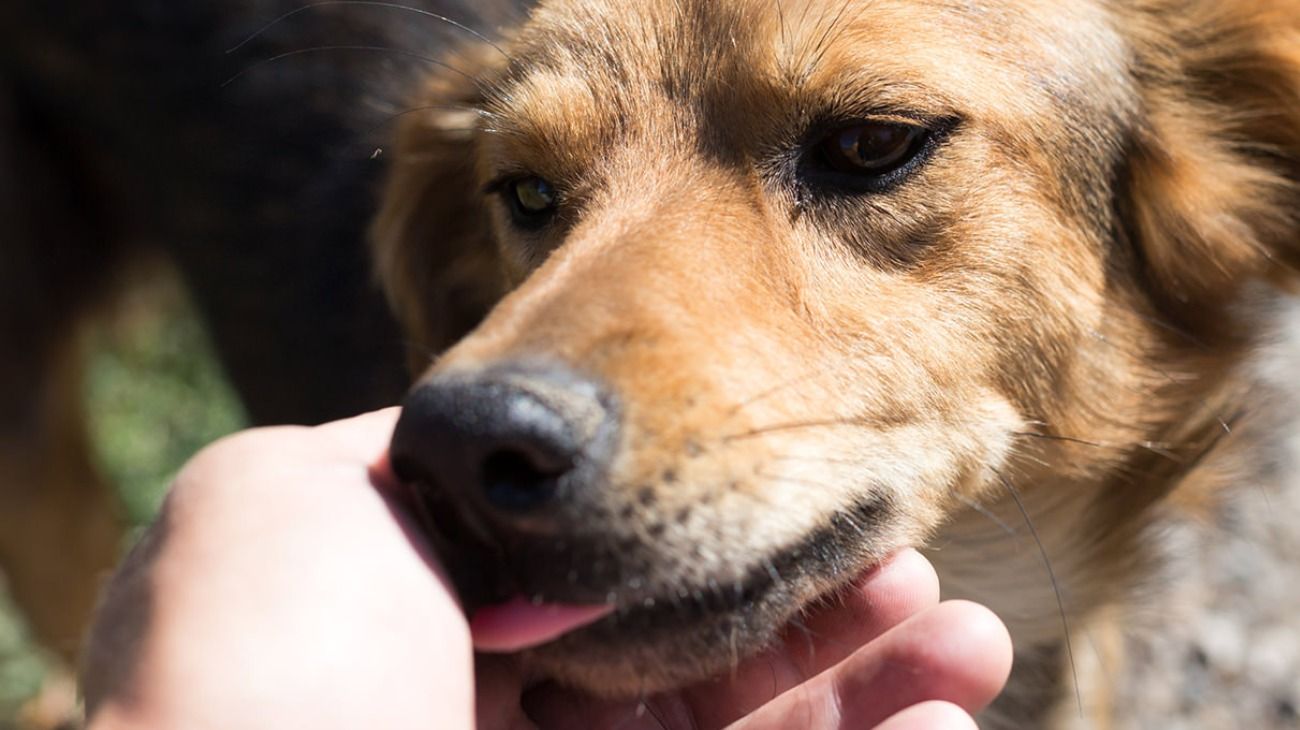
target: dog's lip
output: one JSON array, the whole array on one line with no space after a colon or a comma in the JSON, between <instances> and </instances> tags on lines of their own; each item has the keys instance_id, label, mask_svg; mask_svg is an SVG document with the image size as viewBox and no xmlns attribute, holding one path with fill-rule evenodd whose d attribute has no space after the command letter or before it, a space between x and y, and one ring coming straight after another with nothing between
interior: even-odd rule
<instances>
[{"instance_id":1,"label":"dog's lip","mask_svg":"<svg viewBox=\"0 0 1300 730\"><path fill-rule=\"evenodd\" d=\"M575 605L548 603L533 603L520 595L504 603L482 607L475 611L469 623L475 649L486 653L513 653L549 643L568 633L598 621L616 610L616 606L607 604Z\"/></svg>"}]
</instances>

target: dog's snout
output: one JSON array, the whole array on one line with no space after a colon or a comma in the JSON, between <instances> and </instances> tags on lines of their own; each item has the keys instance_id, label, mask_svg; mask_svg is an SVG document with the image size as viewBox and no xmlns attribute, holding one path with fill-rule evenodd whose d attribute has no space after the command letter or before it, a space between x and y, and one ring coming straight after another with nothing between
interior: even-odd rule
<instances>
[{"instance_id":1,"label":"dog's snout","mask_svg":"<svg viewBox=\"0 0 1300 730\"><path fill-rule=\"evenodd\" d=\"M490 511L497 519L534 518L551 507L576 500L604 470L609 452L601 435L610 429L613 420L596 384L565 369L552 367L543 369L489 371L478 375L434 379L415 388L408 396L392 442L391 457L396 474L405 481L418 483L466 506Z\"/></svg>"}]
</instances>

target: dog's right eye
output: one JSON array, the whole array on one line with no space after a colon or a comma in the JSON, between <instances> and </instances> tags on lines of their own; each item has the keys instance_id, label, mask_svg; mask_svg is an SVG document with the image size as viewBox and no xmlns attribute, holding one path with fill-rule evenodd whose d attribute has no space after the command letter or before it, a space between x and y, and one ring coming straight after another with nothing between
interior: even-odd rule
<instances>
[{"instance_id":1,"label":"dog's right eye","mask_svg":"<svg viewBox=\"0 0 1300 730\"><path fill-rule=\"evenodd\" d=\"M558 194L550 183L540 177L530 176L505 181L499 185L499 191L505 200L515 223L523 228L534 229L545 225L555 213L558 205Z\"/></svg>"}]
</instances>

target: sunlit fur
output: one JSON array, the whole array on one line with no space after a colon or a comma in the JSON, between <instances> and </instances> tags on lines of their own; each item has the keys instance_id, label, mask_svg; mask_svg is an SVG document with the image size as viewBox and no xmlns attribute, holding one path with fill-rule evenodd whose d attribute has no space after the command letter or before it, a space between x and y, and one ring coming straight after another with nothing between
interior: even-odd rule
<instances>
[{"instance_id":1,"label":"sunlit fur","mask_svg":"<svg viewBox=\"0 0 1300 730\"><path fill-rule=\"evenodd\" d=\"M379 271L418 348L417 372L466 371L517 358L562 360L606 382L622 404L623 434L603 513L592 526L636 566L636 585L612 586L624 630L601 636L579 633L528 658L539 672L597 692L634 695L716 673L766 643L797 611L895 549L930 544L948 592L991 604L1012 627L1025 674L1038 656L1068 677L1066 632L1100 616L1160 562L1151 534L1166 509L1212 509L1217 490L1231 481L1214 462L1248 414L1248 385L1235 368L1260 333L1261 281L1286 286L1300 262L1300 3L1293 0L548 0L495 48L468 45L448 61L465 74L434 70L402 124L374 238ZM818 125L879 115L954 126L900 186L880 194L845 195L806 184L796 162ZM536 234L516 229L488 182L524 172L551 180L563 197L556 223ZM739 607L719 597L758 574L773 580ZM679 607L680 621L638 614L644 601ZM1070 697L1069 679L1044 691ZM420 353L451 348L433 363Z\"/></svg>"}]
</instances>

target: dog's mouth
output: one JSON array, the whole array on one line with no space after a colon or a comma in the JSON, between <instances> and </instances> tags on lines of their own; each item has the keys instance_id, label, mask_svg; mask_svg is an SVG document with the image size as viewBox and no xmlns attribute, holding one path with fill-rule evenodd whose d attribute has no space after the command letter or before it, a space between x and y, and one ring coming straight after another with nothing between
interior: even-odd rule
<instances>
[{"instance_id":1,"label":"dog's mouth","mask_svg":"<svg viewBox=\"0 0 1300 730\"><path fill-rule=\"evenodd\" d=\"M482 651L519 653L539 673L604 695L669 687L703 679L764 648L802 609L884 559L895 547L878 538L892 510L880 497L867 497L800 540L745 561L748 565L715 565L688 550L679 555L659 550L659 545L618 532L593 515L586 529L565 530L562 537L495 530L492 524L416 486L426 530L451 577L473 629L476 647ZM653 663L658 677L632 676L628 666ZM605 673L592 680L592 667Z\"/></svg>"}]
</instances>

